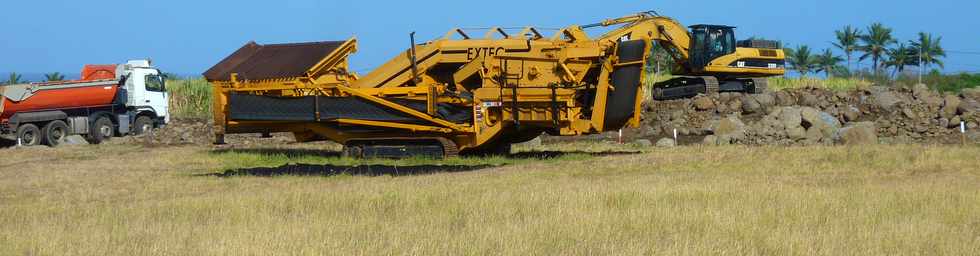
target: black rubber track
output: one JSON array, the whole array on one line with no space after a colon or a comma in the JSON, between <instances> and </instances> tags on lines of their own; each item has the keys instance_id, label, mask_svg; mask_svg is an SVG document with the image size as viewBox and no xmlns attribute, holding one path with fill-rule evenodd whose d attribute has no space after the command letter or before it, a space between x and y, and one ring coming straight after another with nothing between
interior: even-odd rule
<instances>
[{"instance_id":1,"label":"black rubber track","mask_svg":"<svg viewBox=\"0 0 980 256\"><path fill-rule=\"evenodd\" d=\"M624 41L619 43L617 54L621 63L640 61L638 64L615 67L611 75L611 82L615 89L610 91L607 97L605 113L604 127L608 130L613 129L618 129L627 123L634 114L637 94L640 86L643 69L642 61L646 48L646 43L642 40L633 40L631 41Z\"/></svg>"}]
</instances>

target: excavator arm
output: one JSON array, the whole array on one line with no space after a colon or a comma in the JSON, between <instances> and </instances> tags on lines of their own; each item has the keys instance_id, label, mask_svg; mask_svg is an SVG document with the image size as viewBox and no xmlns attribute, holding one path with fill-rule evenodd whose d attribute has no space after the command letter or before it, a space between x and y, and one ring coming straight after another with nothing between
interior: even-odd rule
<instances>
[{"instance_id":1,"label":"excavator arm","mask_svg":"<svg viewBox=\"0 0 980 256\"><path fill-rule=\"evenodd\" d=\"M628 40L634 40L641 39L658 43L662 47L666 49L673 49L675 53L675 60L679 62L686 62L689 56L690 36L684 26L674 19L649 13L641 13L639 14L608 20L598 23L582 26L584 28L600 26L610 26L627 24L608 32L598 38L599 41L613 42L625 39Z\"/></svg>"},{"instance_id":2,"label":"excavator arm","mask_svg":"<svg viewBox=\"0 0 980 256\"><path fill-rule=\"evenodd\" d=\"M772 48L737 47L733 31L734 27L714 25L696 25L691 27L692 32L672 18L661 16L654 12L646 12L608 20L597 23L580 26L573 26L563 29L564 34L577 34L584 29L594 27L602 27L619 26L595 39L602 45L611 45L617 42L642 39L651 43L655 43L670 54L675 63L674 78L654 85L654 99L668 99L690 97L700 93L711 93L724 91L739 92L760 92L767 89L767 81L764 77L784 74L783 62L784 56L782 49ZM695 30L702 33L708 29L713 41L706 42L708 35L703 35L698 43L693 42ZM709 47L728 50L728 52L718 50Z\"/></svg>"}]
</instances>

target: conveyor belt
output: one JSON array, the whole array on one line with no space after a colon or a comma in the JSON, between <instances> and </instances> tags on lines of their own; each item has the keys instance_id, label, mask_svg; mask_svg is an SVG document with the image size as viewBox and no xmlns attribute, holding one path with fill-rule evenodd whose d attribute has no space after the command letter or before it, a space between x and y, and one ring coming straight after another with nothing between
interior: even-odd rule
<instances>
[{"instance_id":1,"label":"conveyor belt","mask_svg":"<svg viewBox=\"0 0 980 256\"><path fill-rule=\"evenodd\" d=\"M338 119L352 119L420 124L428 122L395 110L355 97L324 97L316 96L294 97L280 97L231 93L229 97L229 119L234 120L265 121L328 121ZM437 113L442 118L455 123L469 123L473 117L472 108L440 103L437 107ZM391 101L422 112L426 111L426 102L420 100L388 99ZM317 118L316 112L320 112Z\"/></svg>"}]
</instances>

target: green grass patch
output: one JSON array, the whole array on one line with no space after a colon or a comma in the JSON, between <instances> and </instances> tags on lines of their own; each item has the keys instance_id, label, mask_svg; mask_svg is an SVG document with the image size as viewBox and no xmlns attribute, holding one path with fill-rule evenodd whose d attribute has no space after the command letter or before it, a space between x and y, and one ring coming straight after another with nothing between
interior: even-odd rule
<instances>
[{"instance_id":1,"label":"green grass patch","mask_svg":"<svg viewBox=\"0 0 980 256\"><path fill-rule=\"evenodd\" d=\"M945 75L933 73L923 77L923 83L927 84L931 88L941 92L951 92L958 93L965 89L980 87L980 74L970 74L966 73ZM906 79L911 81L911 77ZM911 83L910 81L905 83Z\"/></svg>"},{"instance_id":2,"label":"green grass patch","mask_svg":"<svg viewBox=\"0 0 980 256\"><path fill-rule=\"evenodd\" d=\"M393 255L592 255L727 255L972 255L979 251L980 209L978 147L903 145L873 145L858 147L699 147L649 148L642 154L596 157L581 152L633 148L616 144L574 142L515 148L515 152L564 150L565 155L544 159L462 158L440 162L430 159L376 159L353 162L326 154L263 154L214 153L210 147L145 147L115 144L96 145L85 151L77 148L25 148L5 151L0 165L0 177L0 255L257 255L282 254ZM338 176L215 177L210 170L255 164L278 165L292 161L341 164L514 163L501 167L459 172L435 172L424 175ZM64 157L92 155L98 159L75 160Z\"/></svg>"},{"instance_id":3,"label":"green grass patch","mask_svg":"<svg viewBox=\"0 0 980 256\"><path fill-rule=\"evenodd\" d=\"M212 91L212 87L205 79L179 79L177 80L168 80L167 87L170 103L170 113L173 117L180 118L211 118Z\"/></svg>"},{"instance_id":4,"label":"green grass patch","mask_svg":"<svg viewBox=\"0 0 980 256\"><path fill-rule=\"evenodd\" d=\"M873 84L869 81L852 78L839 78L835 77L826 79L805 77L799 78L773 77L769 79L769 89L775 91L780 90L806 88L820 88L835 91L845 91L869 87Z\"/></svg>"}]
</instances>

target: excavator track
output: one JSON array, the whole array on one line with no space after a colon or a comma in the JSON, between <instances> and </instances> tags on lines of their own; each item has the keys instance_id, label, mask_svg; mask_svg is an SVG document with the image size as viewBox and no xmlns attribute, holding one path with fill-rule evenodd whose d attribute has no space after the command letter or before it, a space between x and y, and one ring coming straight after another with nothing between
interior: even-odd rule
<instances>
[{"instance_id":1,"label":"excavator track","mask_svg":"<svg viewBox=\"0 0 980 256\"><path fill-rule=\"evenodd\" d=\"M691 77L685 76L681 76L662 82L655 84L653 91L653 96L655 100L667 100L694 97L699 94L710 94L720 92L720 87L717 78L710 76L695 76Z\"/></svg>"},{"instance_id":2,"label":"excavator track","mask_svg":"<svg viewBox=\"0 0 980 256\"><path fill-rule=\"evenodd\" d=\"M705 93L710 94L719 93L720 89L720 87L717 78L710 76L702 76L698 77L701 78L705 88Z\"/></svg>"},{"instance_id":3,"label":"excavator track","mask_svg":"<svg viewBox=\"0 0 980 256\"><path fill-rule=\"evenodd\" d=\"M699 94L711 94L723 92L759 93L763 93L768 90L768 78L747 78L731 79L719 81L717 77L709 76L695 76L691 77L681 76L670 80L658 83L654 86L653 93L654 100L669 100L694 97Z\"/></svg>"},{"instance_id":4,"label":"excavator track","mask_svg":"<svg viewBox=\"0 0 980 256\"><path fill-rule=\"evenodd\" d=\"M452 141L448 139L440 137L391 137L387 138L358 139L347 141L344 146L342 153L344 156L358 158L400 158L416 156L426 156L440 158L445 158L458 156L459 152L458 146Z\"/></svg>"}]
</instances>

